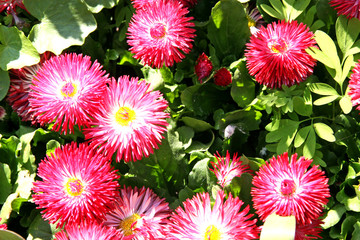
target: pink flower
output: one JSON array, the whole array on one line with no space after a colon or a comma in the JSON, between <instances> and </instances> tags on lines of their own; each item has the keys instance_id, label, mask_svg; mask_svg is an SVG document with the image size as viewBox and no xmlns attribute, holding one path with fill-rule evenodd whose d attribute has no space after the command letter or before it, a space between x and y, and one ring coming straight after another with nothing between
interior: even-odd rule
<instances>
[{"instance_id":1,"label":"pink flower","mask_svg":"<svg viewBox=\"0 0 360 240\"><path fill-rule=\"evenodd\" d=\"M52 129L66 134L74 132L74 126L78 125L79 127L88 126L93 115L98 111L102 94L106 89L106 84L108 80L107 76L104 76L105 72L101 70L102 66L95 61L92 65L90 57L79 54L72 53L53 57L42 65L33 79L29 99L35 118L33 123L37 122L42 125L54 123Z\"/></svg>"},{"instance_id":2,"label":"pink flower","mask_svg":"<svg viewBox=\"0 0 360 240\"><path fill-rule=\"evenodd\" d=\"M1 12L5 9L7 9L7 12L11 13L12 12L16 12L16 6L18 6L23 9L25 9L25 7L23 3L23 0L0 0L0 12Z\"/></svg>"},{"instance_id":3,"label":"pink flower","mask_svg":"<svg viewBox=\"0 0 360 240\"><path fill-rule=\"evenodd\" d=\"M230 72L230 71L225 68L220 68L222 69L217 70L214 76L214 83L219 86L227 86L232 83L232 76Z\"/></svg>"},{"instance_id":4,"label":"pink flower","mask_svg":"<svg viewBox=\"0 0 360 240\"><path fill-rule=\"evenodd\" d=\"M34 117L33 116L33 112L30 105L29 98L29 94L31 90L30 86L31 86L33 78L34 78L41 65L52 56L48 51L42 55L39 63L31 66L26 66L20 69L9 69L10 79L10 87L8 93L7 100L12 107L15 112L21 117L22 121L32 121Z\"/></svg>"},{"instance_id":5,"label":"pink flower","mask_svg":"<svg viewBox=\"0 0 360 240\"><path fill-rule=\"evenodd\" d=\"M351 99L353 106L357 106L356 109L359 110L360 110L360 59L359 62L355 64L355 66L352 71L349 82L349 91L348 93L351 98Z\"/></svg>"},{"instance_id":6,"label":"pink flower","mask_svg":"<svg viewBox=\"0 0 360 240\"><path fill-rule=\"evenodd\" d=\"M190 8L197 4L197 0L176 0L179 1L186 7L189 7Z\"/></svg>"},{"instance_id":7,"label":"pink flower","mask_svg":"<svg viewBox=\"0 0 360 240\"><path fill-rule=\"evenodd\" d=\"M328 3L333 7L334 7L337 12L338 15L345 15L348 19L352 18L356 18L360 19L360 1L358 0L332 0Z\"/></svg>"},{"instance_id":8,"label":"pink flower","mask_svg":"<svg viewBox=\"0 0 360 240\"><path fill-rule=\"evenodd\" d=\"M136 10L138 10L144 7L146 7L147 4L154 4L154 3L159 0L131 0L133 5ZM168 2L172 1L173 2L177 2L181 3L184 7L193 7L196 3L197 5L197 0L165 0Z\"/></svg>"},{"instance_id":9,"label":"pink flower","mask_svg":"<svg viewBox=\"0 0 360 240\"><path fill-rule=\"evenodd\" d=\"M7 230L7 224L3 223L5 224L0 224L0 230ZM1 217L0 220L1 222Z\"/></svg>"},{"instance_id":10,"label":"pink flower","mask_svg":"<svg viewBox=\"0 0 360 240\"><path fill-rule=\"evenodd\" d=\"M129 79L129 76L121 76L118 80L112 79L109 84L109 87L102 97L103 101L101 105L98 113L92 122L93 127L84 130L85 138L90 140L93 147L103 152L109 157L117 151L117 158L118 163L122 158L125 162L140 160L144 155L146 157L150 155L161 141L162 135L166 130L167 123L165 119L169 117L169 114L164 112L168 105L166 100L163 99L160 91L152 91L148 88L151 86L144 81L139 82L137 78L133 78Z\"/></svg>"},{"instance_id":11,"label":"pink flower","mask_svg":"<svg viewBox=\"0 0 360 240\"><path fill-rule=\"evenodd\" d=\"M258 229L256 225L256 219L249 220L253 215L249 213L249 206L247 206L242 210L240 210L243 204L243 203L238 197L233 198L231 193L226 201L224 191L219 191L216 197L215 202L212 207L209 194L205 193L198 194L191 199L187 199L183 204L184 208L178 207L172 215L170 219L171 222L168 229L169 233L166 239L177 240L191 240L214 239L241 239L245 240L258 238Z\"/></svg>"},{"instance_id":12,"label":"pink flower","mask_svg":"<svg viewBox=\"0 0 360 240\"><path fill-rule=\"evenodd\" d=\"M151 189L143 187L141 189L128 187L125 187L120 190L120 194L114 204L114 210L108 213L106 219L103 224L106 226L110 226L115 228L125 236L133 235L133 240L161 239L165 239L163 230L168 222L168 218L171 212L167 202L163 198L159 198Z\"/></svg>"},{"instance_id":13,"label":"pink flower","mask_svg":"<svg viewBox=\"0 0 360 240\"><path fill-rule=\"evenodd\" d=\"M179 2L173 1L159 0L146 5L136 11L131 20L128 30L128 44L131 46L130 51L135 54L134 57L141 60L145 65L149 65L153 67L160 68L164 65L168 67L173 65L176 62L180 62L185 56L184 54L189 53L192 47L192 41L195 36L194 23L190 22L193 18L191 17L184 17L188 12L187 8L183 8Z\"/></svg>"},{"instance_id":14,"label":"pink flower","mask_svg":"<svg viewBox=\"0 0 360 240\"><path fill-rule=\"evenodd\" d=\"M230 154L227 150L226 157L222 157L218 152L215 156L217 160L217 163L211 162L213 169L210 169L216 176L218 180L218 184L220 184L223 188L231 183L232 179L235 177L239 177L245 172L250 172L249 166L247 165L242 165L241 157L237 157L237 153L233 154L233 159L231 160Z\"/></svg>"},{"instance_id":15,"label":"pink flower","mask_svg":"<svg viewBox=\"0 0 360 240\"><path fill-rule=\"evenodd\" d=\"M284 154L273 158L262 166L257 174L253 179L253 187L251 190L255 210L262 220L267 218L270 214L275 213L281 216L295 216L297 223L305 225L310 223L321 215L323 207L327 203L330 196L326 177L324 172L319 169L317 165L308 169L312 161L301 157L297 160L297 154L292 154L290 162L287 151Z\"/></svg>"},{"instance_id":16,"label":"pink flower","mask_svg":"<svg viewBox=\"0 0 360 240\"><path fill-rule=\"evenodd\" d=\"M90 223L83 223L79 225L75 224L66 224L65 229L55 234L55 240L83 240L81 239L88 240L125 240L125 238L120 235L116 230L115 228L108 228L104 226L98 224L94 222Z\"/></svg>"},{"instance_id":17,"label":"pink flower","mask_svg":"<svg viewBox=\"0 0 360 240\"><path fill-rule=\"evenodd\" d=\"M261 14L257 8L256 7L251 9L250 7L246 8L246 14L248 21L248 25L252 34L254 34L258 32L261 26L265 25L265 21L263 19Z\"/></svg>"},{"instance_id":18,"label":"pink flower","mask_svg":"<svg viewBox=\"0 0 360 240\"><path fill-rule=\"evenodd\" d=\"M312 33L307 26L302 23L299 24L295 21L290 22L280 21L277 23L273 23L261 28L258 32L250 37L250 43L246 43L247 47L245 51L245 55L247 59L247 65L250 75L255 76L256 81L271 88L280 88L284 85L289 86L300 83L312 74L316 61L305 50L310 47L315 47L316 43Z\"/></svg>"},{"instance_id":19,"label":"pink flower","mask_svg":"<svg viewBox=\"0 0 360 240\"><path fill-rule=\"evenodd\" d=\"M42 212L44 218L50 221L50 223L57 223L58 228L65 223L72 224L79 224L83 222L99 222L105 218L105 214L111 209L111 205L115 198L118 187L117 179L119 178L115 170L111 167L109 158L102 155L96 151L90 149L84 142L78 145L74 142L56 149L39 164L38 171L38 176L43 179L34 183L33 191L35 192L33 198L38 207L44 209Z\"/></svg>"},{"instance_id":20,"label":"pink flower","mask_svg":"<svg viewBox=\"0 0 360 240\"><path fill-rule=\"evenodd\" d=\"M198 58L196 62L195 69L195 73L197 76L200 83L202 83L202 80L210 75L212 71L213 67L211 60L208 57L205 53L202 53Z\"/></svg>"},{"instance_id":21,"label":"pink flower","mask_svg":"<svg viewBox=\"0 0 360 240\"><path fill-rule=\"evenodd\" d=\"M316 219L311 222L312 223L306 224L298 224L296 225L295 240L303 240L318 239L322 238L320 235L322 229L320 225L323 222L319 219Z\"/></svg>"}]
</instances>

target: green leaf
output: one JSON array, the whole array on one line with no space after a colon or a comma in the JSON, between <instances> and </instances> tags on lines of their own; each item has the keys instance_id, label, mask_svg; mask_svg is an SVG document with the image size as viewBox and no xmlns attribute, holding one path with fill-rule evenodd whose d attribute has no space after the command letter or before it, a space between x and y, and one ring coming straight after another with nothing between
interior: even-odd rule
<instances>
[{"instance_id":1,"label":"green leaf","mask_svg":"<svg viewBox=\"0 0 360 240\"><path fill-rule=\"evenodd\" d=\"M313 125L316 133L319 137L329 142L334 142L336 139L333 132L332 128L325 124L318 122L320 123L316 123Z\"/></svg>"},{"instance_id":2,"label":"green leaf","mask_svg":"<svg viewBox=\"0 0 360 240\"><path fill-rule=\"evenodd\" d=\"M209 158L205 158L197 162L194 166L192 170L189 174L188 177L189 186L191 189L195 189L201 187L205 189L208 189L211 179L211 173L208 167Z\"/></svg>"},{"instance_id":3,"label":"green leaf","mask_svg":"<svg viewBox=\"0 0 360 240\"><path fill-rule=\"evenodd\" d=\"M344 15L340 15L337 20L336 25L335 24L337 41L342 52L345 55L355 42L360 32L360 21L356 18L347 19Z\"/></svg>"},{"instance_id":4,"label":"green leaf","mask_svg":"<svg viewBox=\"0 0 360 240\"><path fill-rule=\"evenodd\" d=\"M12 210L18 213L20 212L20 207L21 209L22 203L29 201L27 200L29 199L23 198L16 198L16 199L12 201L11 206ZM1 240L1 236L0 238Z\"/></svg>"},{"instance_id":5,"label":"green leaf","mask_svg":"<svg viewBox=\"0 0 360 240\"><path fill-rule=\"evenodd\" d=\"M39 215L38 214L30 225L28 231L29 234L27 240L49 240L53 239L53 235L56 231L56 226L52 224L50 224L42 218L40 214Z\"/></svg>"},{"instance_id":6,"label":"green leaf","mask_svg":"<svg viewBox=\"0 0 360 240\"><path fill-rule=\"evenodd\" d=\"M322 95L328 95L339 96L339 95L335 89L331 86L325 83L312 83L308 85L310 91L317 94Z\"/></svg>"},{"instance_id":7,"label":"green leaf","mask_svg":"<svg viewBox=\"0 0 360 240\"><path fill-rule=\"evenodd\" d=\"M4 204L4 203L9 195L10 195L12 191L11 178L11 170L8 164L0 163L0 204Z\"/></svg>"},{"instance_id":8,"label":"green leaf","mask_svg":"<svg viewBox=\"0 0 360 240\"><path fill-rule=\"evenodd\" d=\"M306 8L309 4L311 0L304 0L300 1L294 1L296 2L292 5L291 5L289 17L288 21L289 20L295 20ZM285 1L286 3L286 0Z\"/></svg>"},{"instance_id":9,"label":"green leaf","mask_svg":"<svg viewBox=\"0 0 360 240\"><path fill-rule=\"evenodd\" d=\"M357 222L357 218L353 216L350 215L349 217L348 215L342 223L341 228L341 234L343 237L343 239L347 239L347 235L350 235L351 237L351 232L353 231L354 227L353 227L356 222Z\"/></svg>"},{"instance_id":10,"label":"green leaf","mask_svg":"<svg viewBox=\"0 0 360 240\"><path fill-rule=\"evenodd\" d=\"M0 240L25 240L25 239L16 233L12 231L8 230L4 230L0 229Z\"/></svg>"},{"instance_id":11,"label":"green leaf","mask_svg":"<svg viewBox=\"0 0 360 240\"><path fill-rule=\"evenodd\" d=\"M333 62L333 64L331 65L335 66L335 70L339 65L340 68L340 61L337 52L336 46L331 37L324 32L320 30L319 30L315 32L314 36L317 43L320 48Z\"/></svg>"},{"instance_id":12,"label":"green leaf","mask_svg":"<svg viewBox=\"0 0 360 240\"><path fill-rule=\"evenodd\" d=\"M316 139L315 132L313 128L310 128L309 132L303 147L303 156L310 159L311 157L312 159L315 154L316 146Z\"/></svg>"},{"instance_id":13,"label":"green leaf","mask_svg":"<svg viewBox=\"0 0 360 240\"><path fill-rule=\"evenodd\" d=\"M7 95L10 84L10 78L7 71L2 71L4 70L0 69L0 101L5 98L6 94Z\"/></svg>"},{"instance_id":14,"label":"green leaf","mask_svg":"<svg viewBox=\"0 0 360 240\"><path fill-rule=\"evenodd\" d=\"M82 45L86 37L95 30L97 25L94 16L80 0L69 0L65 1L61 0L53 0L49 1L43 0L24 0L25 7L30 13L40 21L40 23L35 25L30 32L29 37L38 51L38 52L43 53L46 51L50 51L58 55L65 49L74 45Z\"/></svg>"},{"instance_id":15,"label":"green leaf","mask_svg":"<svg viewBox=\"0 0 360 240\"><path fill-rule=\"evenodd\" d=\"M84 1L88 8L91 12L96 13L100 12L103 8L111 8L115 6L119 1L120 0L81 0Z\"/></svg>"},{"instance_id":16,"label":"green leaf","mask_svg":"<svg viewBox=\"0 0 360 240\"><path fill-rule=\"evenodd\" d=\"M319 106L327 104L332 102L336 100L339 96L331 95L333 96L328 96L322 97L314 101L314 105Z\"/></svg>"},{"instance_id":17,"label":"green leaf","mask_svg":"<svg viewBox=\"0 0 360 240\"><path fill-rule=\"evenodd\" d=\"M341 204L337 204L328 211L325 218L323 220L322 227L323 229L327 229L337 224L340 220L343 215L346 211L345 207Z\"/></svg>"},{"instance_id":18,"label":"green leaf","mask_svg":"<svg viewBox=\"0 0 360 240\"><path fill-rule=\"evenodd\" d=\"M5 71L12 68L17 69L26 66L34 65L40 61L39 55L35 48L32 44L29 39L27 39L23 32L18 30L16 27L8 27L1 25L0 28L0 65L1 69Z\"/></svg>"},{"instance_id":19,"label":"green leaf","mask_svg":"<svg viewBox=\"0 0 360 240\"><path fill-rule=\"evenodd\" d=\"M294 96L292 100L293 100L293 107L296 113L303 116L310 116L312 113L312 106L310 101L310 104L306 104L304 98L299 96Z\"/></svg>"},{"instance_id":20,"label":"green leaf","mask_svg":"<svg viewBox=\"0 0 360 240\"><path fill-rule=\"evenodd\" d=\"M279 13L279 12L275 10L271 7L265 4L260 4L260 6L266 13L272 17L273 17L281 20L286 18L285 17L282 13Z\"/></svg>"},{"instance_id":21,"label":"green leaf","mask_svg":"<svg viewBox=\"0 0 360 240\"><path fill-rule=\"evenodd\" d=\"M231 90L231 95L233 99L238 105L238 106L243 108L245 107L252 102L255 97L255 84L254 82L248 73L246 68L246 64L244 60L238 65L238 69L236 69L234 75Z\"/></svg>"},{"instance_id":22,"label":"green leaf","mask_svg":"<svg viewBox=\"0 0 360 240\"><path fill-rule=\"evenodd\" d=\"M185 124L186 125L194 129L195 132L202 132L213 128L210 124L202 120L197 119L190 117L182 117L182 119L181 119Z\"/></svg>"},{"instance_id":23,"label":"green leaf","mask_svg":"<svg viewBox=\"0 0 360 240\"><path fill-rule=\"evenodd\" d=\"M346 114L350 113L352 109L352 105L351 98L347 94L343 96L342 97L339 102L341 108L344 114Z\"/></svg>"},{"instance_id":24,"label":"green leaf","mask_svg":"<svg viewBox=\"0 0 360 240\"><path fill-rule=\"evenodd\" d=\"M248 26L248 22L243 5L239 1L235 0L221 0L213 7L207 29L210 42L216 50L216 55L221 59L229 55L234 55L239 58L245 46L245 44L250 36L250 30Z\"/></svg>"},{"instance_id":25,"label":"green leaf","mask_svg":"<svg viewBox=\"0 0 360 240\"><path fill-rule=\"evenodd\" d=\"M266 136L266 141L267 143L276 142L280 140L281 139L291 139L292 142L292 140L295 135L297 131L298 125L299 127L300 122L291 120L289 119L284 119L280 120L279 128L273 131L269 132ZM289 145L291 143L290 141Z\"/></svg>"},{"instance_id":26,"label":"green leaf","mask_svg":"<svg viewBox=\"0 0 360 240\"><path fill-rule=\"evenodd\" d=\"M284 6L280 0L269 0L270 3L275 10L279 13L283 15L284 15L285 10L284 7Z\"/></svg>"},{"instance_id":27,"label":"green leaf","mask_svg":"<svg viewBox=\"0 0 360 240\"><path fill-rule=\"evenodd\" d=\"M294 240L295 238L296 223L295 216L279 216L274 213L267 217L262 228L260 236L260 240Z\"/></svg>"},{"instance_id":28,"label":"green leaf","mask_svg":"<svg viewBox=\"0 0 360 240\"><path fill-rule=\"evenodd\" d=\"M311 128L313 127L311 126L306 126L308 127L304 127L299 130L296 135L294 142L294 147L297 148L301 146L305 141L306 140Z\"/></svg>"},{"instance_id":29,"label":"green leaf","mask_svg":"<svg viewBox=\"0 0 360 240\"><path fill-rule=\"evenodd\" d=\"M346 78L348 75L348 74L353 66L355 66L356 62L354 61L354 57L355 56L351 55L347 57L343 66L343 70L341 78L341 82L343 82Z\"/></svg>"}]
</instances>

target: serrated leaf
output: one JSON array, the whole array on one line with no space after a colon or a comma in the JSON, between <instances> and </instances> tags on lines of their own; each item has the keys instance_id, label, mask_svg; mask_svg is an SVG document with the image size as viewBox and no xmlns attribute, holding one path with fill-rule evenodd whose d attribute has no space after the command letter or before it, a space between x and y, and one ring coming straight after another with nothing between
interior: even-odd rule
<instances>
[{"instance_id":1,"label":"serrated leaf","mask_svg":"<svg viewBox=\"0 0 360 240\"><path fill-rule=\"evenodd\" d=\"M12 68L17 69L26 66L34 65L40 61L40 57L37 51L29 39L25 36L23 32L18 30L16 27L8 27L1 25L0 28L0 65L1 69L5 71Z\"/></svg>"},{"instance_id":2,"label":"serrated leaf","mask_svg":"<svg viewBox=\"0 0 360 240\"><path fill-rule=\"evenodd\" d=\"M297 148L301 146L305 141L310 131L311 127L312 126L306 126L308 127L304 127L300 129L297 133L295 137L294 143L294 147Z\"/></svg>"},{"instance_id":3,"label":"serrated leaf","mask_svg":"<svg viewBox=\"0 0 360 240\"><path fill-rule=\"evenodd\" d=\"M316 133L319 137L329 142L334 142L336 139L333 132L332 128L325 124L318 122L320 123L316 123L313 125Z\"/></svg>"},{"instance_id":4,"label":"serrated leaf","mask_svg":"<svg viewBox=\"0 0 360 240\"><path fill-rule=\"evenodd\" d=\"M260 236L260 240L293 240L295 239L296 223L295 216L279 216L274 213L267 217L262 228Z\"/></svg>"},{"instance_id":5,"label":"serrated leaf","mask_svg":"<svg viewBox=\"0 0 360 240\"><path fill-rule=\"evenodd\" d=\"M327 104L332 102L336 100L339 96L331 95L333 96L328 96L322 97L314 101L314 105L319 106Z\"/></svg>"},{"instance_id":6,"label":"serrated leaf","mask_svg":"<svg viewBox=\"0 0 360 240\"><path fill-rule=\"evenodd\" d=\"M342 110L344 114L347 114L351 112L352 108L352 104L351 99L348 95L344 95L340 100L339 103Z\"/></svg>"},{"instance_id":7,"label":"serrated leaf","mask_svg":"<svg viewBox=\"0 0 360 240\"><path fill-rule=\"evenodd\" d=\"M316 148L316 139L315 132L313 128L310 128L309 132L303 147L303 156L310 159L314 156Z\"/></svg>"},{"instance_id":8,"label":"serrated leaf","mask_svg":"<svg viewBox=\"0 0 360 240\"><path fill-rule=\"evenodd\" d=\"M335 96L339 96L339 95L335 89L331 86L325 83L312 83L308 85L310 91L317 94L322 95L330 96L331 95Z\"/></svg>"},{"instance_id":9,"label":"serrated leaf","mask_svg":"<svg viewBox=\"0 0 360 240\"><path fill-rule=\"evenodd\" d=\"M41 22L35 25L30 32L29 37L40 54L46 51L50 51L58 55L65 49L74 45L82 45L86 37L97 28L96 20L92 14L88 9L86 5L79 0L69 0L65 1L61 0L53 0L49 1L39 0L24 0L24 5L29 12Z\"/></svg>"}]
</instances>

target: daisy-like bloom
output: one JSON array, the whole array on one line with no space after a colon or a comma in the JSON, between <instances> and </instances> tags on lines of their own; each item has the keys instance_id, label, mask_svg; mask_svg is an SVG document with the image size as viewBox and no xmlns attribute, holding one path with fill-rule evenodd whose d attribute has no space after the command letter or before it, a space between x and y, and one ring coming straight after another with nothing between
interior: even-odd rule
<instances>
[{"instance_id":1,"label":"daisy-like bloom","mask_svg":"<svg viewBox=\"0 0 360 240\"><path fill-rule=\"evenodd\" d=\"M237 153L234 154L232 160L230 154L227 150L226 157L222 157L218 152L215 154L216 160L217 158L217 163L213 162L211 162L213 169L210 169L216 176L218 180L218 184L220 184L223 188L231 183L232 179L235 177L239 177L245 172L250 172L250 169L248 165L242 165L241 157L237 157Z\"/></svg>"},{"instance_id":2,"label":"daisy-like bloom","mask_svg":"<svg viewBox=\"0 0 360 240\"><path fill-rule=\"evenodd\" d=\"M222 69L217 70L214 76L214 83L219 86L227 86L232 83L232 76L229 70L225 68L220 68Z\"/></svg>"},{"instance_id":3,"label":"daisy-like bloom","mask_svg":"<svg viewBox=\"0 0 360 240\"><path fill-rule=\"evenodd\" d=\"M332 0L328 3L333 7L334 7L337 12L338 15L345 15L348 19L352 18L356 18L360 19L360 1L358 0Z\"/></svg>"},{"instance_id":4,"label":"daisy-like bloom","mask_svg":"<svg viewBox=\"0 0 360 240\"><path fill-rule=\"evenodd\" d=\"M30 106L29 98L29 94L31 90L30 86L32 85L32 81L37 72L42 64L51 57L51 53L47 52L43 54L42 53L41 58L39 63L31 66L26 66L20 69L9 69L10 81L10 85L7 97L7 101L11 106L14 111L21 117L22 121L33 121L33 112Z\"/></svg>"},{"instance_id":5,"label":"daisy-like bloom","mask_svg":"<svg viewBox=\"0 0 360 240\"><path fill-rule=\"evenodd\" d=\"M3 121L7 114L5 108L1 106L0 107L0 121Z\"/></svg>"},{"instance_id":6,"label":"daisy-like bloom","mask_svg":"<svg viewBox=\"0 0 360 240\"><path fill-rule=\"evenodd\" d=\"M198 79L199 82L202 83L202 80L209 76L211 73L213 69L213 66L211 61L205 53L202 53L198 58L196 62L195 69L195 74L197 75Z\"/></svg>"},{"instance_id":7,"label":"daisy-like bloom","mask_svg":"<svg viewBox=\"0 0 360 240\"><path fill-rule=\"evenodd\" d=\"M5 224L0 224L0 230L6 230L7 228L7 224L3 223ZM1 222L1 217L0 220Z\"/></svg>"},{"instance_id":8,"label":"daisy-like bloom","mask_svg":"<svg viewBox=\"0 0 360 240\"><path fill-rule=\"evenodd\" d=\"M143 156L148 157L158 145L163 137L162 135L166 130L167 123L165 119L169 117L169 114L164 112L168 105L167 101L162 98L162 94L158 91L150 91L150 85L143 81L139 82L137 77L129 79L129 76L121 76L118 80L112 79L109 83L109 87L103 96L103 102L97 115L92 122L93 127L84 130L85 138L91 140L91 145L100 151L104 151L105 155L112 156L117 150L117 155L116 159L118 162L122 159L126 162L140 160Z\"/></svg>"},{"instance_id":9,"label":"daisy-like bloom","mask_svg":"<svg viewBox=\"0 0 360 240\"><path fill-rule=\"evenodd\" d=\"M180 62L185 56L184 54L189 53L192 47L192 42L195 35L194 23L190 22L194 17L184 17L189 11L181 3L176 1L158 0L139 9L136 12L133 16L129 25L128 32L128 38L127 42L131 46L130 51L135 54L134 57L141 60L143 64L158 68L165 66L170 67L176 62Z\"/></svg>"},{"instance_id":10,"label":"daisy-like bloom","mask_svg":"<svg viewBox=\"0 0 360 240\"><path fill-rule=\"evenodd\" d=\"M106 90L106 84L108 81L107 74L105 77L105 71L101 70L102 66L96 61L92 63L89 56L84 56L80 54L71 53L53 57L44 63L39 69L33 79L29 99L35 118L33 123L37 122L42 125L54 123L52 130L58 131L65 134L74 132L74 127L76 124L80 127L88 125L93 116L99 108L103 92Z\"/></svg>"},{"instance_id":11,"label":"daisy-like bloom","mask_svg":"<svg viewBox=\"0 0 360 240\"><path fill-rule=\"evenodd\" d=\"M201 240L205 239L218 240L222 240L241 239L245 240L258 238L258 229L256 225L256 219L249 219L254 215L248 214L249 210L249 206L247 206L242 210L240 210L243 204L243 203L238 197L233 198L231 193L226 201L224 191L218 191L213 208L208 193L199 193L191 199L187 199L183 204L184 208L178 207L172 215L170 219L171 222L168 229L168 239L177 240Z\"/></svg>"},{"instance_id":12,"label":"daisy-like bloom","mask_svg":"<svg viewBox=\"0 0 360 240\"><path fill-rule=\"evenodd\" d=\"M319 219L316 219L311 222L312 223L306 224L298 224L296 225L295 240L304 240L317 239L321 239L320 232L321 234L322 229L320 225L323 222Z\"/></svg>"},{"instance_id":13,"label":"daisy-like bloom","mask_svg":"<svg viewBox=\"0 0 360 240\"><path fill-rule=\"evenodd\" d=\"M351 99L353 106L357 106L356 109L359 110L360 110L360 59L359 62L355 64L355 66L352 71L349 82L349 91L348 93Z\"/></svg>"},{"instance_id":14,"label":"daisy-like bloom","mask_svg":"<svg viewBox=\"0 0 360 240\"><path fill-rule=\"evenodd\" d=\"M250 29L251 34L254 34L259 31L260 27L264 25L265 23L265 21L263 19L261 14L256 7L251 10L248 8L246 8L246 16L248 20L248 25Z\"/></svg>"},{"instance_id":15,"label":"daisy-like bloom","mask_svg":"<svg viewBox=\"0 0 360 240\"><path fill-rule=\"evenodd\" d=\"M310 223L321 215L323 207L327 203L330 196L328 184L328 180L325 176L325 173L318 168L318 166L314 166L308 169L312 161L301 157L297 160L297 154L292 154L290 162L287 151L276 158L274 157L264 164L253 179L253 187L250 192L253 198L254 207L261 220L266 219L270 214L275 213L281 216L295 216L297 223L305 225Z\"/></svg>"},{"instance_id":16,"label":"daisy-like bloom","mask_svg":"<svg viewBox=\"0 0 360 240\"><path fill-rule=\"evenodd\" d=\"M16 6L18 6L23 9L25 9L25 7L23 3L23 0L0 0L0 12L5 11L3 10L7 9L7 12L11 13L12 12L16 12Z\"/></svg>"},{"instance_id":17,"label":"daisy-like bloom","mask_svg":"<svg viewBox=\"0 0 360 240\"><path fill-rule=\"evenodd\" d=\"M65 223L70 224L80 224L85 221L92 222L100 222L105 218L105 214L111 210L111 204L115 199L118 188L117 180L119 177L115 170L111 167L109 159L98 152L89 148L87 144L83 143L78 145L74 142L55 149L55 152L40 162L38 169L38 175L43 180L35 181L33 189L34 192L33 197L34 201L42 211L43 217L51 223L57 223L58 228Z\"/></svg>"},{"instance_id":18,"label":"daisy-like bloom","mask_svg":"<svg viewBox=\"0 0 360 240\"><path fill-rule=\"evenodd\" d=\"M298 24L297 21L287 22L283 20L276 23L268 24L267 27L261 27L259 31L250 37L250 43L246 43L245 55L247 59L247 65L250 75L255 76L256 81L271 88L281 88L282 85L291 86L299 83L303 81L312 74L316 61L305 51L308 47L315 47L314 33L310 32L308 27L302 23Z\"/></svg>"},{"instance_id":19,"label":"daisy-like bloom","mask_svg":"<svg viewBox=\"0 0 360 240\"><path fill-rule=\"evenodd\" d=\"M115 228L109 228L94 222L90 223L81 223L80 225L74 224L66 224L65 229L55 234L55 240L83 240L81 239L88 240L124 240L120 233L117 232Z\"/></svg>"},{"instance_id":20,"label":"daisy-like bloom","mask_svg":"<svg viewBox=\"0 0 360 240\"><path fill-rule=\"evenodd\" d=\"M154 3L159 0L131 0L133 5L136 10L138 10L144 7L146 7L147 4L154 4ZM196 3L197 5L197 0L165 0L168 1L179 2L183 4L184 7L193 7Z\"/></svg>"},{"instance_id":21,"label":"daisy-like bloom","mask_svg":"<svg viewBox=\"0 0 360 240\"><path fill-rule=\"evenodd\" d=\"M114 203L114 209L108 213L106 219L103 224L106 226L110 226L115 228L125 236L133 235L133 240L160 239L164 239L164 230L169 221L168 221L171 211L165 199L158 197L151 189L143 187L141 189L128 187L124 187L121 191L117 199Z\"/></svg>"}]
</instances>

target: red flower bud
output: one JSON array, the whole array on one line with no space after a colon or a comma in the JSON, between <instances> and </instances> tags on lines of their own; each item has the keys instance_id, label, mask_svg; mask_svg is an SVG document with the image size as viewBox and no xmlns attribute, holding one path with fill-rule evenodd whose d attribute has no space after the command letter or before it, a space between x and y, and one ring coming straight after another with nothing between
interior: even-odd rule
<instances>
[{"instance_id":1,"label":"red flower bud","mask_svg":"<svg viewBox=\"0 0 360 240\"><path fill-rule=\"evenodd\" d=\"M212 71L213 67L211 60L208 57L205 53L202 53L198 58L196 62L195 69L195 73L197 76L200 83L202 83L202 80L210 75Z\"/></svg>"},{"instance_id":2,"label":"red flower bud","mask_svg":"<svg viewBox=\"0 0 360 240\"><path fill-rule=\"evenodd\" d=\"M232 76L230 72L230 71L225 68L220 68L222 69L217 70L214 76L214 83L219 86L226 86L232 83Z\"/></svg>"}]
</instances>

